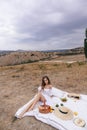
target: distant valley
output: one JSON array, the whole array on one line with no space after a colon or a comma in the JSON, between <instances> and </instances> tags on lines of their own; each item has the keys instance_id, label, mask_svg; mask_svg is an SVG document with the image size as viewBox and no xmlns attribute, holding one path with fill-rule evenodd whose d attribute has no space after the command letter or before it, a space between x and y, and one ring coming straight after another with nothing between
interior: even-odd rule
<instances>
[{"instance_id":1,"label":"distant valley","mask_svg":"<svg viewBox=\"0 0 87 130\"><path fill-rule=\"evenodd\" d=\"M35 51L27 51L23 50L11 51L13 50L9 51L8 50L4 51L6 50L1 50L0 53L0 66L13 65L28 63L36 62L41 61L54 59L60 57L58 56L62 56L73 55L84 54L84 49L83 47L79 47L79 48L68 49L60 50L51 50Z\"/></svg>"}]
</instances>

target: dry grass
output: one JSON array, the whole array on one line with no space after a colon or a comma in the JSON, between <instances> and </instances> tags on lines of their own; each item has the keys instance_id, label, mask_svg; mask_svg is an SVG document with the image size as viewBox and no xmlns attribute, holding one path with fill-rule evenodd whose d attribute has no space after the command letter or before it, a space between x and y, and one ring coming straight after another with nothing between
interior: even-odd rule
<instances>
[{"instance_id":1,"label":"dry grass","mask_svg":"<svg viewBox=\"0 0 87 130\"><path fill-rule=\"evenodd\" d=\"M40 85L42 76L47 75L48 75L51 80L53 86L54 86L60 89L70 92L75 92L80 93L87 94L87 63L83 62L77 62L72 64L64 63L58 63L52 62L48 63L44 62L39 62L41 63L34 63L21 65L11 66L0 67L0 111L0 130L47 130L47 129L51 130L55 130L55 129L39 121L38 121L33 117L26 117L20 120L18 120L13 123L12 122L12 118L17 110L23 105L29 101L35 94L37 91L38 86Z\"/></svg>"}]
</instances>

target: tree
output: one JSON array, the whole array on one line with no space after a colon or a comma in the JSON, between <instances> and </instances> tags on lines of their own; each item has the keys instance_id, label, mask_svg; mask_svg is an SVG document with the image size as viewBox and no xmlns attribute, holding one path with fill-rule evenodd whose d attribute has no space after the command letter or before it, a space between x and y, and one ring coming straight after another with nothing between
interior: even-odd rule
<instances>
[{"instance_id":1,"label":"tree","mask_svg":"<svg viewBox=\"0 0 87 130\"><path fill-rule=\"evenodd\" d=\"M86 38L84 40L84 51L86 59L87 61L87 29L86 27L85 34Z\"/></svg>"}]
</instances>

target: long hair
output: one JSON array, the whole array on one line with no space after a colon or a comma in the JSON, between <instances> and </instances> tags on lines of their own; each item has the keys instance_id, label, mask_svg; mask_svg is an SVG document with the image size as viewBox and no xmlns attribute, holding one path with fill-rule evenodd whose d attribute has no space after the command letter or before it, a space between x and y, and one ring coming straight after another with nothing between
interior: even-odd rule
<instances>
[{"instance_id":1,"label":"long hair","mask_svg":"<svg viewBox=\"0 0 87 130\"><path fill-rule=\"evenodd\" d=\"M41 86L43 90L45 86L46 85L44 79L46 78L48 80L48 84L51 84L50 79L49 80L48 76L44 76L43 78L42 76L42 82Z\"/></svg>"}]
</instances>

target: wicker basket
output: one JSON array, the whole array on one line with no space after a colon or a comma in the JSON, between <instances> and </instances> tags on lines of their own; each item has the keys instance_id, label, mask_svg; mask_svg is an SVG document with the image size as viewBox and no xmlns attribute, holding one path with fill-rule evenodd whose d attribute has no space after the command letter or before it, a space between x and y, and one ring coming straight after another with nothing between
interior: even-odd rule
<instances>
[{"instance_id":1,"label":"wicker basket","mask_svg":"<svg viewBox=\"0 0 87 130\"><path fill-rule=\"evenodd\" d=\"M50 112L50 110L51 110L49 105L42 105L40 106L39 107L39 112L42 113L46 114Z\"/></svg>"}]
</instances>

